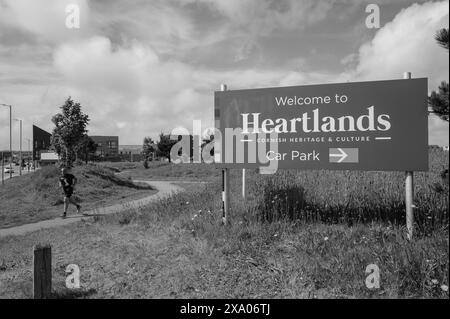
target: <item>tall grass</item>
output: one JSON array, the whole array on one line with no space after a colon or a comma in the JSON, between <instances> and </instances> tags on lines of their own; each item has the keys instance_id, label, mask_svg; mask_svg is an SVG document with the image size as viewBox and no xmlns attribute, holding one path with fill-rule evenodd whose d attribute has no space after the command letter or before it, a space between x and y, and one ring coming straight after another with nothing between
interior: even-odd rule
<instances>
[{"instance_id":1,"label":"tall grass","mask_svg":"<svg viewBox=\"0 0 450 319\"><path fill-rule=\"evenodd\" d=\"M405 213L404 190L405 174L400 172L364 172L342 171L279 171L273 176L253 176L253 181L249 183L249 187L256 200L260 219L264 221L273 221L282 219L299 220L310 222L319 222L335 224L339 223L350 224L379 222L399 226L405 225ZM441 176L442 171L448 167L448 152L434 151L430 153L430 172L415 173L415 219L417 228L421 234L429 234L437 228L448 227L449 219L449 189L448 180Z\"/></svg>"},{"instance_id":2,"label":"tall grass","mask_svg":"<svg viewBox=\"0 0 450 319\"><path fill-rule=\"evenodd\" d=\"M304 212L308 204L308 192L299 185L297 172L280 172L278 176L266 177L250 175L266 186L265 196L273 196L270 201L259 193L264 193L257 183L247 182L251 190L247 201L240 200L238 191L233 192L228 226L221 225L221 183L214 183L197 187L134 211L107 217L109 221L125 227L134 225L144 233L151 233L158 229L164 229L169 238L187 247L198 247L201 253L194 259L183 259L185 269L191 269L193 264L201 263L202 275L195 281L202 281L204 275L208 283L215 282L209 293L221 292L217 296L263 298L286 297L297 298L448 298L448 293L444 288L448 283L448 230L437 227L427 236L416 237L414 241L408 241L402 230L394 226L375 221L369 225L355 222L350 228L346 224L327 225L321 221L316 222L314 218ZM371 290L365 286L366 266L375 263L381 270L381 289ZM317 216L329 214L333 211L316 211ZM203 260L214 261L212 265ZM292 186L294 180L297 184Z\"/></svg>"}]
</instances>

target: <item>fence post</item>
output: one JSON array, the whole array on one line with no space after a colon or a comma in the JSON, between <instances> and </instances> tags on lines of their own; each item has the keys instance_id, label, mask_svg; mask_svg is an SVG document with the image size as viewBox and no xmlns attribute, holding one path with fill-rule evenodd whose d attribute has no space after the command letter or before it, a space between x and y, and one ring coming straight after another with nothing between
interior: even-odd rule
<instances>
[{"instance_id":1,"label":"fence post","mask_svg":"<svg viewBox=\"0 0 450 319\"><path fill-rule=\"evenodd\" d=\"M405 180L405 196L406 216L406 220L407 236L408 240L412 240L414 231L414 172L408 170L405 175L406 175ZM407 80L412 78L411 72L405 72L403 78Z\"/></svg>"},{"instance_id":2,"label":"fence post","mask_svg":"<svg viewBox=\"0 0 450 319\"><path fill-rule=\"evenodd\" d=\"M34 266L33 271L33 295L34 299L47 299L51 297L52 283L51 260L51 246L47 245L47 246L36 245L34 248L33 262Z\"/></svg>"}]
</instances>

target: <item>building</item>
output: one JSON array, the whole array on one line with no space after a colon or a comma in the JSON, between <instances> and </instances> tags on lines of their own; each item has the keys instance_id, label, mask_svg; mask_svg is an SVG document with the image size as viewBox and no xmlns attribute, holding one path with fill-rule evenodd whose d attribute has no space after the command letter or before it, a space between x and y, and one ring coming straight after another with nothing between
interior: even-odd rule
<instances>
[{"instance_id":1,"label":"building","mask_svg":"<svg viewBox=\"0 0 450 319\"><path fill-rule=\"evenodd\" d=\"M51 134L48 132L34 125L33 126L33 160L40 160L41 156L40 156L42 152L47 152L50 150L51 144Z\"/></svg>"},{"instance_id":2,"label":"building","mask_svg":"<svg viewBox=\"0 0 450 319\"><path fill-rule=\"evenodd\" d=\"M141 145L120 145L119 148L119 154L122 155L138 155L142 154L143 150L143 146Z\"/></svg>"},{"instance_id":3,"label":"building","mask_svg":"<svg viewBox=\"0 0 450 319\"><path fill-rule=\"evenodd\" d=\"M449 146L443 146L443 150L448 152L449 150Z\"/></svg>"},{"instance_id":4,"label":"building","mask_svg":"<svg viewBox=\"0 0 450 319\"><path fill-rule=\"evenodd\" d=\"M101 158L101 159L112 158L118 158L119 156L119 137L117 136L89 136L97 145L97 149L95 155Z\"/></svg>"},{"instance_id":5,"label":"building","mask_svg":"<svg viewBox=\"0 0 450 319\"><path fill-rule=\"evenodd\" d=\"M121 159L121 160L134 162L143 160L143 146L141 145L122 145L120 146L119 147L119 155Z\"/></svg>"}]
</instances>

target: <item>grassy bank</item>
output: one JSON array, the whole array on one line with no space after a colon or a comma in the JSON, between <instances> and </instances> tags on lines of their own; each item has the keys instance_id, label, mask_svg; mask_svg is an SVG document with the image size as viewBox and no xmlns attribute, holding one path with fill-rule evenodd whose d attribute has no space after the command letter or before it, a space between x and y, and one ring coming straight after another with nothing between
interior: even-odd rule
<instances>
[{"instance_id":1,"label":"grassy bank","mask_svg":"<svg viewBox=\"0 0 450 319\"><path fill-rule=\"evenodd\" d=\"M103 163L102 165L106 168L112 169L119 173L121 177L136 179L160 180L175 181L183 180L184 181L214 181L219 179L221 175L221 171L214 166L216 165L196 164L177 164L155 161L157 162L149 162L149 168L144 168L143 163L129 163L125 162L113 163Z\"/></svg>"},{"instance_id":2,"label":"grassy bank","mask_svg":"<svg viewBox=\"0 0 450 319\"><path fill-rule=\"evenodd\" d=\"M34 173L15 178L7 182L2 188L0 185L0 229L57 217L63 210L63 200L62 191L59 185L60 171L54 167L44 167ZM75 167L72 173L79 179L74 195L74 199L81 203L85 210L118 203L122 201L146 196L155 191L150 186L142 184L135 184L131 180L115 175L113 171L94 165Z\"/></svg>"},{"instance_id":3,"label":"grassy bank","mask_svg":"<svg viewBox=\"0 0 450 319\"><path fill-rule=\"evenodd\" d=\"M221 225L221 184L219 180L204 184L188 185L187 191L144 207L109 216L99 217L70 226L33 233L23 237L0 239L0 298L30 297L31 285L32 246L38 243L51 243L54 255L53 264L55 297L118 298L385 298L448 298L449 266L448 195L448 185L441 175L442 169L448 167L448 153L430 153L431 172L417 173L415 178L417 232L413 241L405 240L403 189L404 175L400 173L318 172L280 172L273 176L263 176L248 170L248 196L246 202L240 199L240 171L232 171L232 203L228 226ZM65 289L65 267L69 264L78 264L81 270L82 289L76 292ZM366 266L376 264L380 271L380 289L371 290L366 287Z\"/></svg>"},{"instance_id":4,"label":"grassy bank","mask_svg":"<svg viewBox=\"0 0 450 319\"><path fill-rule=\"evenodd\" d=\"M218 184L204 185L140 209L94 219L71 226L34 233L24 237L0 239L0 298L30 297L31 279L32 246L38 242L52 243L54 258L53 262L55 297L118 298L367 298L449 298L445 288L448 284L449 250L448 229L436 230L432 235L420 237L409 243L403 236L403 228L378 224L350 226L288 221L259 222L248 205L236 200L234 204L229 226L223 227L220 223L221 211L220 188ZM75 293L64 288L66 266L73 263L80 265L82 289ZM365 269L370 264L375 264L380 268L381 288L376 290L367 289Z\"/></svg>"}]
</instances>

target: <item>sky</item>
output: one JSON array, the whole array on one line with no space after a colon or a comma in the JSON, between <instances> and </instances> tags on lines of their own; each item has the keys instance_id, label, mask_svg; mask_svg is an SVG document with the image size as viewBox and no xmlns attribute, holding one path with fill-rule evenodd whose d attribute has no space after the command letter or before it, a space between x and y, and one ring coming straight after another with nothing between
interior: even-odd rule
<instances>
[{"instance_id":1,"label":"sky","mask_svg":"<svg viewBox=\"0 0 450 319\"><path fill-rule=\"evenodd\" d=\"M394 1L308 0L0 0L0 103L13 104L13 117L23 119L24 140L32 137L31 125L35 124L48 131L52 130L51 118L69 96L80 103L91 120L88 128L91 135L119 135L121 145L140 145L145 136L157 137L161 131L167 133L179 126L191 129L193 120L201 120L204 129L213 126L214 93L223 82L231 89L235 89L396 79L402 78L404 71L410 71L414 77L429 77L429 90L435 90L441 81L449 81L448 52L437 45L433 38L436 31L449 26L449 1L420 1L398 0ZM448 124L433 115L429 117L429 144L448 145ZM9 147L9 114L7 108L0 106L0 149ZM376 3L380 9L380 28L366 28L366 5ZM76 4L80 9L80 28L66 28L66 6ZM16 120L13 124L13 146L17 150L19 125Z\"/></svg>"}]
</instances>

